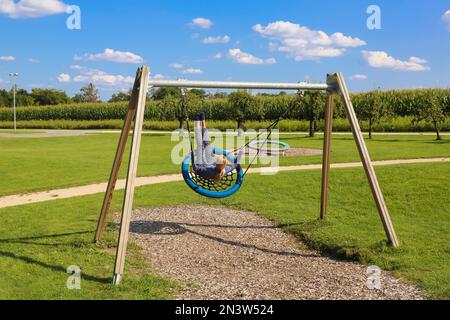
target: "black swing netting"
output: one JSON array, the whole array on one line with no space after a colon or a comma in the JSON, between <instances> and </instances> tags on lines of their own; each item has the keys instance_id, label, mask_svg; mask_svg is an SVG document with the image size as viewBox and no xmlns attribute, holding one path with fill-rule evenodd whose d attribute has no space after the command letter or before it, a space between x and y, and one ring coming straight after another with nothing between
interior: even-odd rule
<instances>
[{"instance_id":1,"label":"black swing netting","mask_svg":"<svg viewBox=\"0 0 450 320\"><path fill-rule=\"evenodd\" d=\"M220 192L221 191L225 191L232 187L234 183L235 179L235 175L236 169L223 176L220 183L216 183L211 179L206 179L196 174L192 166L190 166L189 174L192 181L200 187L207 190L212 191Z\"/></svg>"}]
</instances>

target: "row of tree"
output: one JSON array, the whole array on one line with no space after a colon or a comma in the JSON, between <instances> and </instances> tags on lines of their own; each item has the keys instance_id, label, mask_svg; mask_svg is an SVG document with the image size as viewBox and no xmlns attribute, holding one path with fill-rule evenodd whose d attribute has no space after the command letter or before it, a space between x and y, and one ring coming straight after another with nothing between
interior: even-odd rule
<instances>
[{"instance_id":1,"label":"row of tree","mask_svg":"<svg viewBox=\"0 0 450 320\"><path fill-rule=\"evenodd\" d=\"M236 120L238 128L245 128L245 121L275 120L282 115L289 119L309 120L310 135L314 136L318 122L324 117L325 93L317 91L291 95L283 92L276 95L259 94L255 96L245 91L239 91L231 93L208 93L203 90L195 89L187 91L188 114L191 118L196 113L204 111L210 120ZM450 89L419 89L417 90L404 90L376 91L352 94L352 100L359 119L368 121L369 137L372 138L372 128L382 119L387 119L399 116L410 116L415 124L421 121L426 121L434 127L438 139L440 139L440 128L450 113ZM110 100L111 104L94 104L99 101L98 92L94 85L90 84L81 89L73 98L69 98L65 92L53 89L34 89L29 93L24 90L17 90L17 101L19 106L38 105L48 105L52 107L40 108L30 108L26 116L35 119L72 119L83 120L112 119L121 118L126 111L126 103L130 98L130 92L120 92L113 95ZM182 105L182 93L180 88L159 88L149 93L149 103L145 112L146 119L167 121L177 119L182 127L185 109ZM12 106L11 92L0 90L0 106ZM341 118L346 116L344 107L340 99L336 99L335 116ZM2 117L10 117L7 111Z\"/></svg>"},{"instance_id":2,"label":"row of tree","mask_svg":"<svg viewBox=\"0 0 450 320\"><path fill-rule=\"evenodd\" d=\"M99 90L92 84L88 84L80 89L80 91L72 97L69 97L65 91L51 88L49 89L33 88L30 93L27 90L18 88L16 91L16 106L34 106L55 105L73 103L89 103L100 102ZM13 104L13 90L8 91L0 88L0 107L11 107Z\"/></svg>"}]
</instances>

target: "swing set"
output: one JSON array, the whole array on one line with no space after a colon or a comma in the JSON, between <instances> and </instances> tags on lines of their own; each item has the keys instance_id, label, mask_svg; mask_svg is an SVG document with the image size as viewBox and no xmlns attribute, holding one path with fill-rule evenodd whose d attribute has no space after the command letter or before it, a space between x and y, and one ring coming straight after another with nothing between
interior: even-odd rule
<instances>
[{"instance_id":1,"label":"swing set","mask_svg":"<svg viewBox=\"0 0 450 320\"><path fill-rule=\"evenodd\" d=\"M251 89L313 91L326 91L325 120L322 167L320 219L326 219L328 211L330 159L334 97L339 94L342 99L363 166L387 237L391 246L398 247L399 243L364 140L350 97L344 78L342 73L327 74L326 84L294 83L223 82L197 81L149 80L149 67L141 66L137 71L127 112L124 122L97 226L95 237L95 241L101 240L123 157L130 130L133 130L123 205L121 214L120 227L113 280L113 284L119 284L124 272L126 252L136 179L141 138L146 100L149 88L162 87L227 89ZM191 152L183 161L181 171L186 184L194 191L204 196L212 198L221 198L228 197L234 194L241 188L246 173L264 146L270 139L271 131L290 110L290 108L267 128L267 137L257 148L256 155L245 170L238 163L233 171L223 176L220 182L216 183L197 174L195 170L194 156L191 140ZM229 152L213 147L213 154L225 156L233 164L236 160L235 153L250 145L255 141L259 141L260 133L257 137L238 149ZM189 139L191 139L188 119L186 115L187 126L189 133ZM184 109L186 114L187 105L184 101Z\"/></svg>"}]
</instances>

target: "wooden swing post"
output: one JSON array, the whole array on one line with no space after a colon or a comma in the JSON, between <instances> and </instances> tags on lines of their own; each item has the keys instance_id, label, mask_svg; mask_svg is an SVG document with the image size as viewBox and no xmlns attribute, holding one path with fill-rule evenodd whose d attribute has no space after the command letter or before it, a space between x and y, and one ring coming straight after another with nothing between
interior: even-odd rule
<instances>
[{"instance_id":1,"label":"wooden swing post","mask_svg":"<svg viewBox=\"0 0 450 320\"><path fill-rule=\"evenodd\" d=\"M130 152L123 206L120 223L120 227L115 264L113 283L118 285L124 270L127 241L132 208L137 171L143 121L148 88L149 69L144 66L138 69L135 82L133 88L127 113L122 130L111 173L99 218L95 237L95 241L100 241L106 224L106 220L122 161L132 123L134 122L132 141Z\"/></svg>"},{"instance_id":2,"label":"wooden swing post","mask_svg":"<svg viewBox=\"0 0 450 320\"><path fill-rule=\"evenodd\" d=\"M119 171L121 166L126 145L132 124L136 115L138 94L139 92L140 82L142 75L142 68L139 68L136 73L135 81L131 93L131 95L127 113L125 118L120 137L108 184L105 194L101 211L98 222L94 240L95 242L99 241L102 237L106 222L107 215L109 210L113 194L118 177Z\"/></svg>"},{"instance_id":3,"label":"wooden swing post","mask_svg":"<svg viewBox=\"0 0 450 320\"><path fill-rule=\"evenodd\" d=\"M327 78L328 92L328 96L325 114L324 147L323 150L321 208L320 216L324 220L327 215L329 186L329 171L330 167L331 139L333 110L333 94L339 94L342 98L347 115L362 163L382 222L386 234L391 245L395 247L399 247L399 242L397 237L374 169L359 125L357 117L352 104L349 92L342 73L329 74Z\"/></svg>"}]
</instances>

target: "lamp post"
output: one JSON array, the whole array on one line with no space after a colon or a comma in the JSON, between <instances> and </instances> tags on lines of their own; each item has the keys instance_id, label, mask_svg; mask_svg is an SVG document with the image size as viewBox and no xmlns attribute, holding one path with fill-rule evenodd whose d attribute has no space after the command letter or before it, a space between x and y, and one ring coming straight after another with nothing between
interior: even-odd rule
<instances>
[{"instance_id":1,"label":"lamp post","mask_svg":"<svg viewBox=\"0 0 450 320\"><path fill-rule=\"evenodd\" d=\"M13 87L13 108L14 126L14 131L16 131L16 85L15 78L19 76L19 74L17 73L10 73L9 76L12 77Z\"/></svg>"}]
</instances>

